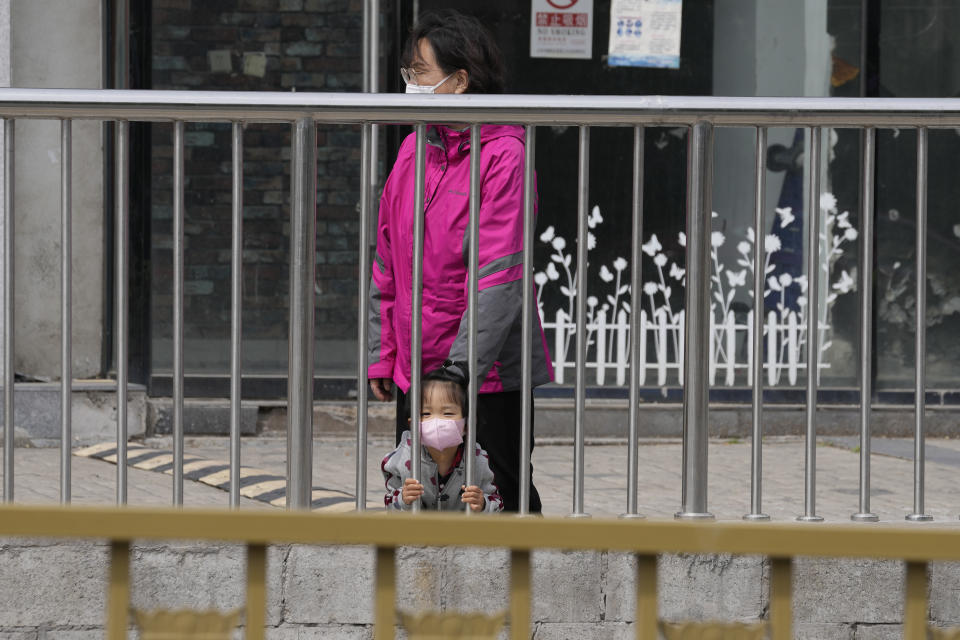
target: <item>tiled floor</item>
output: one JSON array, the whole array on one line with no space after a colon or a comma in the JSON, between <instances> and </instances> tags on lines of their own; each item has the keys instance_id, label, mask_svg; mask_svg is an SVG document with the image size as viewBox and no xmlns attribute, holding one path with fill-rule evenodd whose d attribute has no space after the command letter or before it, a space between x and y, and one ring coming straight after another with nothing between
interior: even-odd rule
<instances>
[{"instance_id":1,"label":"tiled floor","mask_svg":"<svg viewBox=\"0 0 960 640\"><path fill-rule=\"evenodd\" d=\"M848 523L850 515L858 510L859 452L856 439L832 438L818 442L816 512L829 522ZM771 438L763 443L763 510L775 520L789 520L804 512L804 442L802 438ZM886 523L900 523L912 509L913 493L912 440L877 439L873 440L871 508ZM716 440L709 444L709 509L720 519L738 519L750 509L750 441ZM681 507L681 444L677 441L644 441L639 448L639 512L652 517L670 517ZM626 511L627 446L619 442L589 444L585 449L585 510L594 517L612 517ZM960 495L955 489L955 478L960 462L960 440L930 439L927 444L926 509L941 524L958 522ZM539 444L534 451L534 481L542 497L545 515L567 515L573 508L573 447L568 444ZM59 452L55 449L16 449L16 502L34 503L59 501ZM356 456L354 439L326 439L315 441L313 463L315 487L355 493ZM108 462L73 456L73 502L109 504L115 500L116 466ZM172 493L171 476L129 467L129 504L169 505ZM242 464L284 476L286 465L286 443L282 438L262 437L243 440ZM388 440L370 439L366 467L368 504L381 502L383 485L378 461L392 446ZM186 506L227 506L227 492L187 479L184 492ZM185 453L215 460L229 460L228 441L222 438L191 438L186 441ZM242 508L275 508L258 501L242 498ZM147 445L169 449L169 439L153 439Z\"/></svg>"}]
</instances>

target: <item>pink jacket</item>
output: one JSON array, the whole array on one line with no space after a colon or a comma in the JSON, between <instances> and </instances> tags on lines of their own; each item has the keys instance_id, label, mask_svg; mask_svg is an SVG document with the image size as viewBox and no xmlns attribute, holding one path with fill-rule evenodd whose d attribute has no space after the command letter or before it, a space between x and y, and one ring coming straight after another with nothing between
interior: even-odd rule
<instances>
[{"instance_id":1,"label":"pink jacket","mask_svg":"<svg viewBox=\"0 0 960 640\"><path fill-rule=\"evenodd\" d=\"M479 294L478 371L484 375L480 393L521 389L521 356L522 260L524 137L522 126L481 126L481 194L479 256ZM469 130L458 132L443 126L428 127L426 151L422 371L431 371L448 359L467 361L467 317L469 229ZM369 378L391 378L406 393L410 385L411 318L415 165L415 134L410 134L403 142L381 197L375 263L372 268L368 370ZM552 380L552 368L538 314L534 311L533 378L534 387Z\"/></svg>"}]
</instances>

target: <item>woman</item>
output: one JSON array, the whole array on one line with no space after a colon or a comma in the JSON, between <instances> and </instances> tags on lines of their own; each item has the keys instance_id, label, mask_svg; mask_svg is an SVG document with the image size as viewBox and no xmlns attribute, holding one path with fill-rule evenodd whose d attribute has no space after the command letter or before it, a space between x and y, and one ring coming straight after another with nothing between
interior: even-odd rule
<instances>
[{"instance_id":1,"label":"woman","mask_svg":"<svg viewBox=\"0 0 960 640\"><path fill-rule=\"evenodd\" d=\"M478 381L477 440L488 452L505 511L519 510L519 461L522 394L533 390L521 388L521 327L524 134L523 127L483 125L481 129L481 180L479 275ZM427 128L426 143L422 371L432 371L446 361L467 361L467 311L470 127L433 124ZM397 439L406 428L403 395L409 391L415 161L416 136L411 133L402 144L381 198L375 263L372 268L368 372L372 393L382 401L390 400L397 385ZM502 93L504 65L492 37L475 18L452 12L424 14L408 38L401 60L408 93ZM537 313L533 315L537 327L532 353L534 387L551 379L549 356ZM531 482L529 512L540 513L540 497Z\"/></svg>"}]
</instances>

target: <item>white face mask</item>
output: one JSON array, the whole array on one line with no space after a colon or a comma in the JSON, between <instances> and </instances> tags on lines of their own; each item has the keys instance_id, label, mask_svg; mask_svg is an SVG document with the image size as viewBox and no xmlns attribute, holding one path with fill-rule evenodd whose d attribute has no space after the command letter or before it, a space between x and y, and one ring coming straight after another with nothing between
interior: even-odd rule
<instances>
[{"instance_id":1,"label":"white face mask","mask_svg":"<svg viewBox=\"0 0 960 640\"><path fill-rule=\"evenodd\" d=\"M465 424L465 419L452 420L452 419L433 418L421 421L421 441L425 446L439 450L442 450L459 445L463 440Z\"/></svg>"},{"instance_id":2,"label":"white face mask","mask_svg":"<svg viewBox=\"0 0 960 640\"><path fill-rule=\"evenodd\" d=\"M455 73L451 73L442 80L434 85L420 85L407 82L406 85L405 93L412 94L431 94L435 93L437 88L445 83Z\"/></svg>"}]
</instances>

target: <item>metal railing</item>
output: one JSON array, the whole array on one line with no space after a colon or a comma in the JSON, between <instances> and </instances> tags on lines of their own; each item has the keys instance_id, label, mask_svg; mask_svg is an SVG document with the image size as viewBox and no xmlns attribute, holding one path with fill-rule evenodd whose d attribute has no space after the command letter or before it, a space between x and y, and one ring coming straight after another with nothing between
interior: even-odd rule
<instances>
[{"instance_id":1,"label":"metal railing","mask_svg":"<svg viewBox=\"0 0 960 640\"><path fill-rule=\"evenodd\" d=\"M580 130L577 263L586 273L587 159L590 126L631 126L634 135L632 284L639 293L644 127L670 125L690 128L687 178L686 329L683 342L684 374L682 502L678 518L711 518L707 497L708 360L710 297L710 230L713 135L714 127L755 127L757 136L755 238L763 237L764 174L762 161L768 127L808 127L815 151L824 126L864 130L862 264L869 265L876 127L917 128L918 190L917 281L922 302L925 268L927 131L931 128L960 127L960 100L901 99L533 96L417 96L395 95L1 89L0 104L5 133L4 380L4 498L13 501L14 278L13 265L13 140L16 118L38 118L62 120L64 283L70 283L70 122L74 119L116 120L116 205L117 503L126 503L126 468L128 360L127 291L128 269L128 121L172 122L174 132L175 273L174 390L174 504L182 502L183 449L182 287L183 233L183 126L185 122L225 122L233 124L233 176L230 501L238 506L239 460L240 299L239 284L242 208L242 123L254 122L288 123L292 131L290 323L287 501L292 508L309 508L311 495L314 277L316 124L363 124L360 225L357 464L357 510L364 510L367 420L365 382L367 299L365 285L370 276L369 224L374 212L375 124L411 123L417 131L414 284L411 399L416 416L420 385L420 307L415 298L421 294L425 129L429 122L454 121L468 124L475 140L481 124L523 124L526 128L524 236L523 380L529 387L532 313L533 142L538 125L574 125ZM870 520L870 314L868 288L861 288L860 432L860 505L853 519ZM585 515L583 458L585 411L585 324L586 278L578 284L578 307L573 516ZM924 520L924 402L925 308L917 304L917 333L915 499L911 520ZM805 505L801 520L816 520L816 436L817 376L807 375ZM745 518L763 519L761 473L762 358L754 357L751 512ZM471 338L476 337L477 226L480 145L471 145ZM809 157L808 273L818 273L819 152ZM626 515L637 514L639 400L634 382L630 393L629 462ZM67 361L63 380L62 501L69 502L70 379ZM522 418L521 495L529 495L530 399L526 399ZM63 292L63 355L70 354L70 294ZM816 327L816 277L808 279L807 327ZM816 371L817 345L807 340L808 371ZM419 472L418 430L414 429L414 474ZM762 300L762 278L754 278L754 300ZM759 324L754 331L754 350L761 348ZM476 347L472 348L468 365L475 370ZM763 264L758 250L754 265Z\"/></svg>"},{"instance_id":2,"label":"metal railing","mask_svg":"<svg viewBox=\"0 0 960 640\"><path fill-rule=\"evenodd\" d=\"M0 536L110 540L110 559L105 627L108 640L126 639L131 615L130 551L132 541L183 539L244 544L247 548L245 630L247 640L263 639L267 605L267 546L275 544L337 545L369 545L376 548L373 621L375 640L391 640L395 637L398 614L409 631L418 620L462 620L462 614L452 611L413 615L397 611L396 549L401 546L507 547L511 551L509 615L510 637L514 640L530 638L532 601L531 552L535 550L589 550L627 552L636 556L634 636L640 640L654 640L662 629L668 638L792 638L793 559L799 556L888 559L905 561L903 639L926 640L930 631L953 637L956 630L928 628L928 569L930 562L960 561L960 534L955 529L898 527L869 528L842 526L814 530L799 524L723 522L706 526L696 522L541 519L469 518L440 514L396 515L387 527L381 516L370 514L321 515L298 512L269 513L127 508L40 508L7 505L0 508ZM766 618L739 624L705 621L666 624L658 618L657 555L672 553L765 556L770 562L769 606ZM443 637L495 637L505 615L484 618L492 628L488 636L477 632ZM222 637L229 638L236 624L236 613L224 627ZM189 627L181 610L179 631L188 636ZM205 617L208 635L211 612L191 612Z\"/></svg>"}]
</instances>

